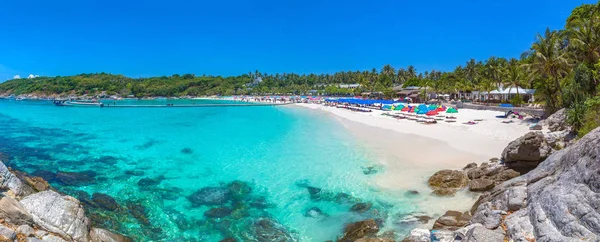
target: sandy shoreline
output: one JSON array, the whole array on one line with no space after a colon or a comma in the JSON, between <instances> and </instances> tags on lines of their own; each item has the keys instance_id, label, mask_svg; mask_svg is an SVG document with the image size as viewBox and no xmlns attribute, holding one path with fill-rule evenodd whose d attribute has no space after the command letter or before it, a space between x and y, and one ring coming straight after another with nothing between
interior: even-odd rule
<instances>
[{"instance_id":1,"label":"sandy shoreline","mask_svg":"<svg viewBox=\"0 0 600 242\"><path fill-rule=\"evenodd\" d=\"M500 119L494 117L502 112L460 109L457 123L441 123L434 125L425 125L409 120L398 120L380 115L384 112L376 110L370 113L360 113L338 108L314 104L296 104L295 106L321 111L333 116L347 129L366 147L376 155L379 163L383 166L385 171L375 176L375 182L377 186L384 190L403 193L409 190L416 190L422 195L416 200L421 211L430 215L439 215L448 210L469 210L479 195L465 190L452 197L439 197L430 195L431 190L427 185L427 179L435 172L444 169L461 169L470 162L483 163L494 157L499 157L502 151L508 143L528 132L528 124L517 122L510 124L503 124ZM476 125L469 126L460 123L475 119L484 119Z\"/></svg>"}]
</instances>

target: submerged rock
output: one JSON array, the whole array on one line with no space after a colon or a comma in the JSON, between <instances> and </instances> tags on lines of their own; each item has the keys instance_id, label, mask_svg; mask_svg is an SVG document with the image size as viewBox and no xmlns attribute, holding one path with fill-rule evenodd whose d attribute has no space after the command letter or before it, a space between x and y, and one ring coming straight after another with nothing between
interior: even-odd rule
<instances>
[{"instance_id":1,"label":"submerged rock","mask_svg":"<svg viewBox=\"0 0 600 242\"><path fill-rule=\"evenodd\" d=\"M253 232L252 236L254 240L259 241L268 241L289 242L296 241L289 233L285 227L276 221L269 218L259 218L253 225L252 232Z\"/></svg>"},{"instance_id":2,"label":"submerged rock","mask_svg":"<svg viewBox=\"0 0 600 242\"><path fill-rule=\"evenodd\" d=\"M310 199L313 200L319 200L321 197L321 193L322 189L314 187L308 186L306 187L310 195Z\"/></svg>"},{"instance_id":3,"label":"submerged rock","mask_svg":"<svg viewBox=\"0 0 600 242\"><path fill-rule=\"evenodd\" d=\"M217 208L212 208L204 212L204 216L208 218L222 218L231 215L231 214L233 211L231 208L227 207L215 207Z\"/></svg>"},{"instance_id":4,"label":"submerged rock","mask_svg":"<svg viewBox=\"0 0 600 242\"><path fill-rule=\"evenodd\" d=\"M234 181L226 185L233 200L240 201L246 200L250 195L252 193L252 189L250 185L248 183L241 181Z\"/></svg>"},{"instance_id":5,"label":"submerged rock","mask_svg":"<svg viewBox=\"0 0 600 242\"><path fill-rule=\"evenodd\" d=\"M130 214L139 221L142 225L148 226L152 225L151 224L147 216L146 208L138 202L134 202L128 201L126 205Z\"/></svg>"},{"instance_id":6,"label":"submerged rock","mask_svg":"<svg viewBox=\"0 0 600 242\"><path fill-rule=\"evenodd\" d=\"M158 185L164 180L164 176L158 176L160 177L152 178L143 178L138 181L138 186L143 187L157 186Z\"/></svg>"},{"instance_id":7,"label":"submerged rock","mask_svg":"<svg viewBox=\"0 0 600 242\"><path fill-rule=\"evenodd\" d=\"M108 165L112 165L116 164L119 160L118 158L111 156L103 156L98 158L94 161L101 163L107 164Z\"/></svg>"},{"instance_id":8,"label":"submerged rock","mask_svg":"<svg viewBox=\"0 0 600 242\"><path fill-rule=\"evenodd\" d=\"M126 176L127 175L134 176L142 176L146 173L144 171L138 170L129 170L125 171Z\"/></svg>"},{"instance_id":9,"label":"submerged rock","mask_svg":"<svg viewBox=\"0 0 600 242\"><path fill-rule=\"evenodd\" d=\"M379 168L375 166L370 166L366 167L361 167L363 171L363 174L368 175L370 175L375 174L379 172Z\"/></svg>"},{"instance_id":10,"label":"submerged rock","mask_svg":"<svg viewBox=\"0 0 600 242\"><path fill-rule=\"evenodd\" d=\"M96 182L95 175L96 177L97 173L93 171L84 171L82 172L60 172L56 173L55 179L52 181L55 181L60 184L68 186L76 186L92 184Z\"/></svg>"},{"instance_id":11,"label":"submerged rock","mask_svg":"<svg viewBox=\"0 0 600 242\"><path fill-rule=\"evenodd\" d=\"M353 242L357 240L362 238L374 236L379 230L379 226L374 219L365 220L349 224L345 227L344 232L342 236L337 242Z\"/></svg>"},{"instance_id":12,"label":"submerged rock","mask_svg":"<svg viewBox=\"0 0 600 242\"><path fill-rule=\"evenodd\" d=\"M63 196L53 191L49 190L30 195L22 199L21 203L26 210L31 214L36 223L48 231L56 233L64 237L71 238L76 241L87 241L89 236L90 222L86 216L83 208L77 200L69 196Z\"/></svg>"},{"instance_id":13,"label":"submerged rock","mask_svg":"<svg viewBox=\"0 0 600 242\"><path fill-rule=\"evenodd\" d=\"M227 202L231 199L231 195L229 189L225 188L217 187L205 187L195 192L186 198L192 203L193 206L212 205L221 205Z\"/></svg>"},{"instance_id":14,"label":"submerged rock","mask_svg":"<svg viewBox=\"0 0 600 242\"><path fill-rule=\"evenodd\" d=\"M321 219L328 216L328 215L323 212L322 210L317 207L312 207L305 211L304 216L307 217L319 219Z\"/></svg>"},{"instance_id":15,"label":"submerged rock","mask_svg":"<svg viewBox=\"0 0 600 242\"><path fill-rule=\"evenodd\" d=\"M350 211L355 212L362 213L367 211L372 207L372 203L368 202L364 203L358 203L354 205L350 208Z\"/></svg>"},{"instance_id":16,"label":"submerged rock","mask_svg":"<svg viewBox=\"0 0 600 242\"><path fill-rule=\"evenodd\" d=\"M190 148L184 148L179 151L183 154L192 154L193 152L194 151Z\"/></svg>"},{"instance_id":17,"label":"submerged rock","mask_svg":"<svg viewBox=\"0 0 600 242\"><path fill-rule=\"evenodd\" d=\"M96 204L101 208L111 211L115 211L119 209L120 207L121 206L117 203L115 199L108 195L100 193L94 193L92 196L92 201Z\"/></svg>"}]
</instances>

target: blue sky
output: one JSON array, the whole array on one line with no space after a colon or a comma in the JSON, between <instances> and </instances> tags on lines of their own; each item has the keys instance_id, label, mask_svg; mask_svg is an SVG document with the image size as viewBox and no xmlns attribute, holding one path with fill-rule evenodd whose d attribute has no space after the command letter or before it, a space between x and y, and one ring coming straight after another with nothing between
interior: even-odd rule
<instances>
[{"instance_id":1,"label":"blue sky","mask_svg":"<svg viewBox=\"0 0 600 242\"><path fill-rule=\"evenodd\" d=\"M20 0L3 2L0 6L0 82L16 75L69 75L94 72L111 72L135 77L186 73L222 75L237 75L258 69L262 72L331 73L342 70L366 70L389 63L396 67L413 65L420 71L435 69L450 70L471 58L486 59L490 56L517 57L532 44L536 32L543 32L547 26L553 29L562 28L572 9L583 3L595 3L590 0L513 0L495 1L473 0L428 0L318 1L314 0L274 1L229 0L217 1L154 1L97 0L75 1Z\"/></svg>"}]
</instances>

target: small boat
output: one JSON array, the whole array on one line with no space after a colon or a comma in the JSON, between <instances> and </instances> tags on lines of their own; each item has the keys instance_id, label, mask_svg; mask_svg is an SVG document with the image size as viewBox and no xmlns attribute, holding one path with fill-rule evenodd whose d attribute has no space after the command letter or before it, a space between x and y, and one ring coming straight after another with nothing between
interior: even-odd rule
<instances>
[{"instance_id":1,"label":"small boat","mask_svg":"<svg viewBox=\"0 0 600 242\"><path fill-rule=\"evenodd\" d=\"M21 97L18 97L14 100L19 101L21 101L25 99Z\"/></svg>"},{"instance_id":2,"label":"small boat","mask_svg":"<svg viewBox=\"0 0 600 242\"><path fill-rule=\"evenodd\" d=\"M85 100L69 101L65 100L55 100L53 103L57 106L63 106L82 107L102 107L105 105L104 104L94 100L91 101Z\"/></svg>"}]
</instances>

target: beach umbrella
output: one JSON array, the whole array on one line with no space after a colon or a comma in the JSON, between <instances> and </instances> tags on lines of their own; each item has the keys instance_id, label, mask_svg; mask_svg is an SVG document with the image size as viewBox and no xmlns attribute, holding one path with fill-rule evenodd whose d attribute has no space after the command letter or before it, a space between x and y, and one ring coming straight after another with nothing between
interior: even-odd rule
<instances>
[{"instance_id":1,"label":"beach umbrella","mask_svg":"<svg viewBox=\"0 0 600 242\"><path fill-rule=\"evenodd\" d=\"M408 107L403 107L401 110L402 111L407 112L411 109Z\"/></svg>"},{"instance_id":2,"label":"beach umbrella","mask_svg":"<svg viewBox=\"0 0 600 242\"><path fill-rule=\"evenodd\" d=\"M404 109L404 105L397 105L394 109L394 110L401 111Z\"/></svg>"},{"instance_id":3,"label":"beach umbrella","mask_svg":"<svg viewBox=\"0 0 600 242\"><path fill-rule=\"evenodd\" d=\"M452 108L448 108L446 111L446 113L458 113L458 109L457 111L456 109L451 107Z\"/></svg>"},{"instance_id":4,"label":"beach umbrella","mask_svg":"<svg viewBox=\"0 0 600 242\"><path fill-rule=\"evenodd\" d=\"M382 105L382 109L388 110L392 110L392 106L390 105L384 105L383 107Z\"/></svg>"}]
</instances>

